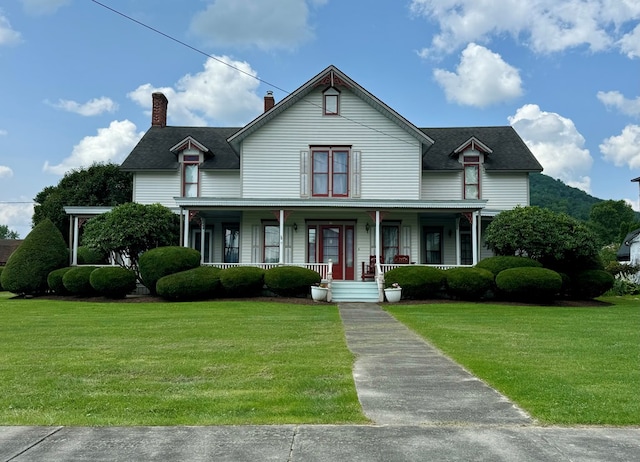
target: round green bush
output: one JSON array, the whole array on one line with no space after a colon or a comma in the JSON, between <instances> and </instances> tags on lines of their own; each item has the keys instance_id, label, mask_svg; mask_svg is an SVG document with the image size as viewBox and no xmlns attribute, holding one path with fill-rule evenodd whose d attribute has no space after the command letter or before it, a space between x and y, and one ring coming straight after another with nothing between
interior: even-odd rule
<instances>
[{"instance_id":1,"label":"round green bush","mask_svg":"<svg viewBox=\"0 0 640 462\"><path fill-rule=\"evenodd\" d=\"M478 268L459 267L449 269L444 272L446 279L446 291L449 296L465 300L478 300L482 298L492 289L494 282L494 277L493 273L486 269Z\"/></svg>"},{"instance_id":2,"label":"round green bush","mask_svg":"<svg viewBox=\"0 0 640 462\"><path fill-rule=\"evenodd\" d=\"M496 277L495 282L498 289L503 297L509 300L528 301L550 301L557 296L562 287L562 278L559 273L549 269L536 267L521 267L517 268L512 268L501 271Z\"/></svg>"},{"instance_id":3,"label":"round green bush","mask_svg":"<svg viewBox=\"0 0 640 462\"><path fill-rule=\"evenodd\" d=\"M321 276L316 272L307 268L292 266L281 266L274 267L266 271L264 275L264 282L269 290L280 296L289 297L305 297L309 294L310 286L321 282Z\"/></svg>"},{"instance_id":4,"label":"round green bush","mask_svg":"<svg viewBox=\"0 0 640 462\"><path fill-rule=\"evenodd\" d=\"M28 234L22 243L11 255L1 275L1 286L6 290L18 294L34 294L45 293L48 289L47 278L50 272L56 269L68 266L69 259L67 246L60 232L50 219L44 219Z\"/></svg>"},{"instance_id":5,"label":"round green bush","mask_svg":"<svg viewBox=\"0 0 640 462\"><path fill-rule=\"evenodd\" d=\"M144 285L149 289L152 294L156 294L156 284L159 279L168 275L199 267L201 258L200 252L195 249L177 246L167 246L152 249L142 254L139 260L139 266L140 276Z\"/></svg>"},{"instance_id":6,"label":"round green bush","mask_svg":"<svg viewBox=\"0 0 640 462\"><path fill-rule=\"evenodd\" d=\"M608 271L592 269L577 273L571 280L571 297L579 299L591 299L602 295L613 287L614 283L614 278Z\"/></svg>"},{"instance_id":7,"label":"round green bush","mask_svg":"<svg viewBox=\"0 0 640 462\"><path fill-rule=\"evenodd\" d=\"M402 289L402 298L423 299L433 298L439 294L443 287L445 279L444 271L434 267L420 266L411 265L395 268L385 273L385 287L391 287L393 283L398 283Z\"/></svg>"},{"instance_id":8,"label":"round green bush","mask_svg":"<svg viewBox=\"0 0 640 462\"><path fill-rule=\"evenodd\" d=\"M136 274L131 270L121 267L113 266L101 267L96 269L90 273L90 284L96 292L108 298L125 298L127 294L133 292L136 288Z\"/></svg>"},{"instance_id":9,"label":"round green bush","mask_svg":"<svg viewBox=\"0 0 640 462\"><path fill-rule=\"evenodd\" d=\"M265 270L257 267L245 266L225 268L220 273L220 281L225 290L227 295L231 297L250 297L259 295L264 287L264 278Z\"/></svg>"},{"instance_id":10,"label":"round green bush","mask_svg":"<svg viewBox=\"0 0 640 462\"><path fill-rule=\"evenodd\" d=\"M475 267L487 270L493 273L494 277L502 271L510 268L529 267L542 267L543 265L537 261L526 257L514 256L494 256L482 260L475 265Z\"/></svg>"},{"instance_id":11,"label":"round green bush","mask_svg":"<svg viewBox=\"0 0 640 462\"><path fill-rule=\"evenodd\" d=\"M223 270L214 267L202 266L195 268L165 276L159 279L156 285L157 294L165 299L175 301L183 301L209 299L219 297L224 293L220 281L220 274Z\"/></svg>"},{"instance_id":12,"label":"round green bush","mask_svg":"<svg viewBox=\"0 0 640 462\"><path fill-rule=\"evenodd\" d=\"M97 293L90 283L90 274L97 268L93 266L81 266L77 267L73 267L63 274L62 281L64 286L68 292L74 295L85 296L95 296Z\"/></svg>"},{"instance_id":13,"label":"round green bush","mask_svg":"<svg viewBox=\"0 0 640 462\"><path fill-rule=\"evenodd\" d=\"M108 261L107 255L99 250L95 249L85 246L79 246L77 250L77 261L78 265L97 265L106 264Z\"/></svg>"},{"instance_id":14,"label":"round green bush","mask_svg":"<svg viewBox=\"0 0 640 462\"><path fill-rule=\"evenodd\" d=\"M50 272L47 278L48 285L49 289L57 295L68 295L69 291L65 288L63 282L63 275L74 267L64 267Z\"/></svg>"}]
</instances>

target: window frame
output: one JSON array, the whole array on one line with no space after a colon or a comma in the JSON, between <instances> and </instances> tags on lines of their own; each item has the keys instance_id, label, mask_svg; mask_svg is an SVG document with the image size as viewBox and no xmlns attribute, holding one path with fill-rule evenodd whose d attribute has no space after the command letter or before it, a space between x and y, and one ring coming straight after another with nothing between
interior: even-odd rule
<instances>
[{"instance_id":1,"label":"window frame","mask_svg":"<svg viewBox=\"0 0 640 462\"><path fill-rule=\"evenodd\" d=\"M463 174L464 178L463 183L463 199L481 199L480 170L481 159L479 154L473 154L465 154L463 157ZM469 179L468 170L472 168L475 170L475 182L471 182ZM468 197L473 195L468 194L468 187L475 187L475 197Z\"/></svg>"},{"instance_id":2,"label":"window frame","mask_svg":"<svg viewBox=\"0 0 640 462\"><path fill-rule=\"evenodd\" d=\"M346 146L340 147L311 147L311 160L310 164L311 170L311 197L317 197L346 198L350 197L351 189L351 159L352 155L351 148ZM316 170L316 156L321 154L326 154L326 171L320 171ZM316 181L317 176L325 179L326 187L326 191L317 192ZM344 154L346 161L346 166L344 170L336 168L338 160L336 156ZM345 186L343 192L335 193L335 185L340 183L337 178L342 179Z\"/></svg>"},{"instance_id":3,"label":"window frame","mask_svg":"<svg viewBox=\"0 0 640 462\"><path fill-rule=\"evenodd\" d=\"M263 255L263 263L279 263L280 247L280 228L279 224L275 223L263 223L262 227L263 243L262 249ZM276 232L277 240L277 244L268 244L267 237L267 228L275 228ZM274 261L267 261L267 249L273 249L277 250L277 255Z\"/></svg>"},{"instance_id":4,"label":"window frame","mask_svg":"<svg viewBox=\"0 0 640 462\"><path fill-rule=\"evenodd\" d=\"M191 153L184 153L181 158L182 178L182 197L200 197L200 174L201 154L198 152L197 154ZM187 181L187 167L191 167L195 165L196 171L195 175L197 180L194 182ZM194 185L195 185L196 194L187 196L188 187Z\"/></svg>"},{"instance_id":5,"label":"window frame","mask_svg":"<svg viewBox=\"0 0 640 462\"><path fill-rule=\"evenodd\" d=\"M233 223L223 223L222 227L223 233L223 263L239 263L240 259L240 223L235 222ZM227 245L229 244L228 237L229 231L236 233L236 238L234 239L236 246ZM229 249L235 249L235 256L237 257L237 261L231 261L227 258Z\"/></svg>"},{"instance_id":6,"label":"window frame","mask_svg":"<svg viewBox=\"0 0 640 462\"><path fill-rule=\"evenodd\" d=\"M425 226L423 231L424 241L424 260L425 264L439 265L443 263L443 253L444 235L444 231L443 227L439 226ZM438 235L438 250L431 250L428 248L429 242L429 235L431 234ZM437 261L432 261L431 257L434 252L438 255Z\"/></svg>"},{"instance_id":7,"label":"window frame","mask_svg":"<svg viewBox=\"0 0 640 462\"><path fill-rule=\"evenodd\" d=\"M340 91L334 87L330 87L323 92L323 115L328 116L340 116ZM332 110L335 106L335 111L328 109L331 107ZM329 104L330 100L333 103Z\"/></svg>"}]
</instances>

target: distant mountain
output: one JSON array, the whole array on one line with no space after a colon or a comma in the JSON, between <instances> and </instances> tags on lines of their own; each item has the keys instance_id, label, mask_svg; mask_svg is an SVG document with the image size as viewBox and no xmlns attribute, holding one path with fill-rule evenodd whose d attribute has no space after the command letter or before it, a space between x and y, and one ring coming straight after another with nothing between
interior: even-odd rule
<instances>
[{"instance_id":1,"label":"distant mountain","mask_svg":"<svg viewBox=\"0 0 640 462\"><path fill-rule=\"evenodd\" d=\"M579 189L567 185L561 181L540 173L535 173L530 175L530 204L546 208L556 212L563 212L575 218L586 221L589 219L589 214L592 206L603 200L592 196Z\"/></svg>"}]
</instances>

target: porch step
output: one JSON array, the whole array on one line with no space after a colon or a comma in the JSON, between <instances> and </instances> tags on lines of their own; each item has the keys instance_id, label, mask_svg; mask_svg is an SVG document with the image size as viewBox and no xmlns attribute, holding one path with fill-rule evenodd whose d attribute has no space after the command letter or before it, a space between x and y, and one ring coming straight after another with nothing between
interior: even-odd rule
<instances>
[{"instance_id":1,"label":"porch step","mask_svg":"<svg viewBox=\"0 0 640 462\"><path fill-rule=\"evenodd\" d=\"M331 286L332 288L332 302L370 302L377 303L379 299L378 291L376 282L344 281L334 281Z\"/></svg>"}]
</instances>

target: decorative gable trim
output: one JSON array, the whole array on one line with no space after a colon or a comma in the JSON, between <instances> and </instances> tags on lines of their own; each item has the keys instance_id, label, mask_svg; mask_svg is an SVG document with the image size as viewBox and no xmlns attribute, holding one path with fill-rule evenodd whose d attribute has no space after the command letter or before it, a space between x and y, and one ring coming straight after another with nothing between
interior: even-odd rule
<instances>
[{"instance_id":1,"label":"decorative gable trim","mask_svg":"<svg viewBox=\"0 0 640 462\"><path fill-rule=\"evenodd\" d=\"M209 152L209 149L207 147L200 143L192 137L190 135L169 149L170 151L177 154L187 149L196 149L203 153Z\"/></svg>"},{"instance_id":2,"label":"decorative gable trim","mask_svg":"<svg viewBox=\"0 0 640 462\"><path fill-rule=\"evenodd\" d=\"M317 87L336 87L341 86L347 88L352 88L344 79L337 75L334 69L330 69L328 73L321 77L317 80L314 86Z\"/></svg>"},{"instance_id":3,"label":"decorative gable trim","mask_svg":"<svg viewBox=\"0 0 640 462\"><path fill-rule=\"evenodd\" d=\"M453 155L458 155L469 149L481 152L485 154L491 154L493 151L487 146L475 137L471 137L471 138L457 148L453 151Z\"/></svg>"}]
</instances>

